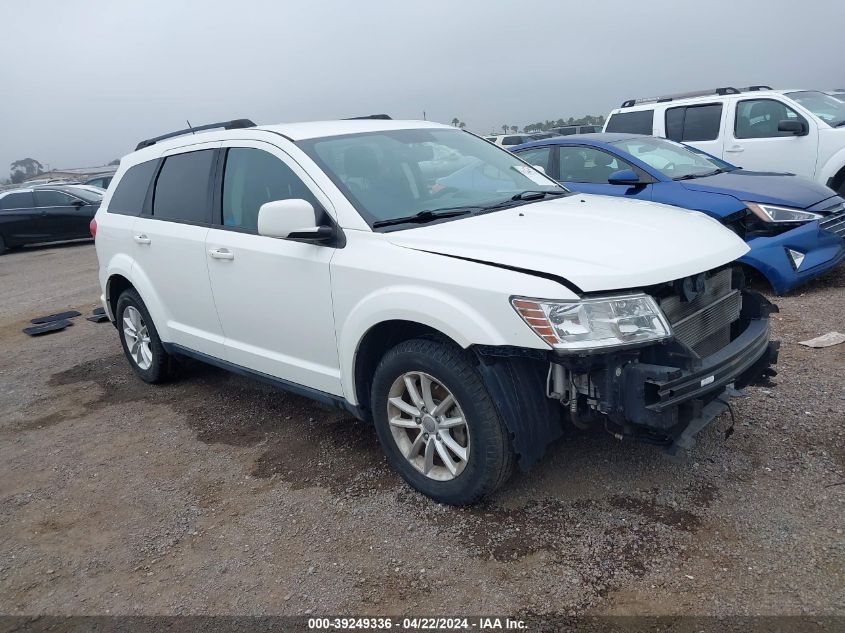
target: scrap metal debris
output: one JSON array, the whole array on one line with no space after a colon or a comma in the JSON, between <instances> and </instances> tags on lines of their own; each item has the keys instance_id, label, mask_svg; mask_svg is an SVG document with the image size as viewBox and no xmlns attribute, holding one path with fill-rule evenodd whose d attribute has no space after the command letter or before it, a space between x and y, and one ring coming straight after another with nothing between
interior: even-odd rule
<instances>
[{"instance_id":1,"label":"scrap metal debris","mask_svg":"<svg viewBox=\"0 0 845 633\"><path fill-rule=\"evenodd\" d=\"M833 331L820 336L804 341L800 341L798 344L813 348L821 348L833 346L845 342L845 334Z\"/></svg>"}]
</instances>

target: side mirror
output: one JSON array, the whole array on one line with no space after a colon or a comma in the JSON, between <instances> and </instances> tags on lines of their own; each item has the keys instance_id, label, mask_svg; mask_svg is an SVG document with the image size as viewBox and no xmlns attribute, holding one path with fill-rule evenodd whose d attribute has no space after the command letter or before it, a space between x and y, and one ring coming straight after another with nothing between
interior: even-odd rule
<instances>
[{"instance_id":1,"label":"side mirror","mask_svg":"<svg viewBox=\"0 0 845 633\"><path fill-rule=\"evenodd\" d=\"M791 120L782 120L778 122L778 132L788 132L798 136L807 135L809 132L807 123L801 121Z\"/></svg>"},{"instance_id":2,"label":"side mirror","mask_svg":"<svg viewBox=\"0 0 845 633\"><path fill-rule=\"evenodd\" d=\"M631 169L623 169L609 174L608 183L614 185L622 185L635 186L641 184L639 176Z\"/></svg>"},{"instance_id":3,"label":"side mirror","mask_svg":"<svg viewBox=\"0 0 845 633\"><path fill-rule=\"evenodd\" d=\"M329 241L335 237L335 230L330 226L321 226L317 224L315 208L309 202L303 199L275 200L264 204L259 208L257 228L260 235L279 239L284 239L314 243L320 243Z\"/></svg>"},{"instance_id":4,"label":"side mirror","mask_svg":"<svg viewBox=\"0 0 845 633\"><path fill-rule=\"evenodd\" d=\"M89 204L85 202L85 201L77 199L72 204L72 206L76 207L78 209Z\"/></svg>"}]
</instances>

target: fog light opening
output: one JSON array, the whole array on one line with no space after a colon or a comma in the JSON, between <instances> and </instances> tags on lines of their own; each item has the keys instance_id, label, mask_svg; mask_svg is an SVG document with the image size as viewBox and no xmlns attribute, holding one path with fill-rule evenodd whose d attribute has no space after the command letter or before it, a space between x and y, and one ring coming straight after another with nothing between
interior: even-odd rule
<instances>
[{"instance_id":1,"label":"fog light opening","mask_svg":"<svg viewBox=\"0 0 845 633\"><path fill-rule=\"evenodd\" d=\"M798 270L803 262L805 257L805 254L793 249L787 249L788 254L790 258L792 264L796 271Z\"/></svg>"}]
</instances>

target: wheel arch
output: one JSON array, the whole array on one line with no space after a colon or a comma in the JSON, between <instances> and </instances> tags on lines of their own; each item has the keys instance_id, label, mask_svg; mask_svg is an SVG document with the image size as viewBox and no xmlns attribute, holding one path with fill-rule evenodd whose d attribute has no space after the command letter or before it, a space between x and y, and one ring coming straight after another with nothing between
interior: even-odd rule
<instances>
[{"instance_id":1,"label":"wheel arch","mask_svg":"<svg viewBox=\"0 0 845 633\"><path fill-rule=\"evenodd\" d=\"M830 157L817 173L817 181L829 187L841 195L843 187L845 187L845 147Z\"/></svg>"},{"instance_id":2,"label":"wheel arch","mask_svg":"<svg viewBox=\"0 0 845 633\"><path fill-rule=\"evenodd\" d=\"M358 409L366 418L370 417L370 382L378 364L388 351L403 341L418 338L436 338L451 343L460 348L456 341L434 327L415 321L399 319L391 319L377 323L368 329L360 340L354 357L353 378L354 392L352 396L357 404Z\"/></svg>"},{"instance_id":3,"label":"wheel arch","mask_svg":"<svg viewBox=\"0 0 845 633\"><path fill-rule=\"evenodd\" d=\"M158 296L148 278L131 265L121 265L128 263L117 261L110 267L105 285L105 304L110 313L110 317L113 322L118 318L116 314L117 302L121 293L128 288L133 288L140 296L150 315L162 341L169 341L170 339L166 316Z\"/></svg>"},{"instance_id":4,"label":"wheel arch","mask_svg":"<svg viewBox=\"0 0 845 633\"><path fill-rule=\"evenodd\" d=\"M845 196L845 165L843 165L835 174L828 179L827 186L834 190L841 196Z\"/></svg>"}]
</instances>

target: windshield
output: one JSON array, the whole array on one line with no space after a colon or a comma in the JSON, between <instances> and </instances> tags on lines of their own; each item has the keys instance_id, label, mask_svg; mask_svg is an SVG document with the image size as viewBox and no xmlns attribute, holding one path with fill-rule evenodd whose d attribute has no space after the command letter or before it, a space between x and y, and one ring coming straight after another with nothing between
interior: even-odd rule
<instances>
[{"instance_id":1,"label":"windshield","mask_svg":"<svg viewBox=\"0 0 845 633\"><path fill-rule=\"evenodd\" d=\"M802 91L787 93L787 95L832 127L838 127L845 124L845 103L829 95L816 91Z\"/></svg>"},{"instance_id":2,"label":"windshield","mask_svg":"<svg viewBox=\"0 0 845 633\"><path fill-rule=\"evenodd\" d=\"M611 143L652 167L665 176L675 179L686 178L693 178L736 169L732 165L693 148L664 139L652 137L634 137Z\"/></svg>"},{"instance_id":3,"label":"windshield","mask_svg":"<svg viewBox=\"0 0 845 633\"><path fill-rule=\"evenodd\" d=\"M514 195L527 191L565 191L553 181L509 152L467 132L445 129L411 129L372 132L304 140L297 143L327 174L349 199L369 225L421 213L460 209L475 210L510 201Z\"/></svg>"}]
</instances>

